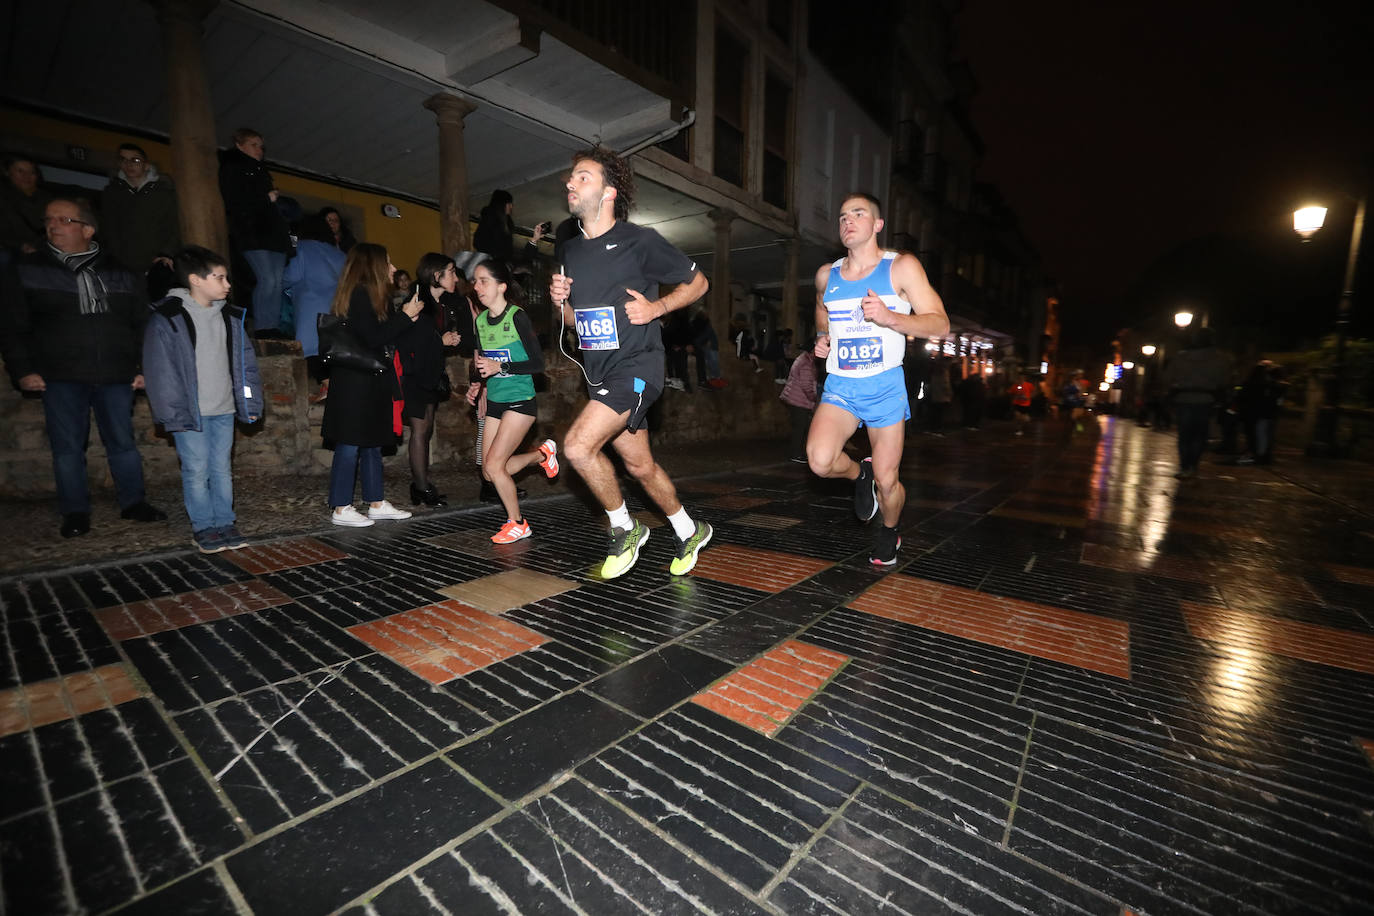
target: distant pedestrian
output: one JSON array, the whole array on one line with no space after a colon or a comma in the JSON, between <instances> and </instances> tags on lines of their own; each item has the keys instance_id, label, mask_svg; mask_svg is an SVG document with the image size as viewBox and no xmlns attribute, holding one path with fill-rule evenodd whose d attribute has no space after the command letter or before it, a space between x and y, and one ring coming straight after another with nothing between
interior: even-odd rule
<instances>
[{"instance_id":1,"label":"distant pedestrian","mask_svg":"<svg viewBox=\"0 0 1374 916\"><path fill-rule=\"evenodd\" d=\"M245 310L226 303L230 287L227 258L201 247L190 246L175 253L174 270L179 284L154 309L144 336L143 359L146 389L153 419L172 435L180 461L184 502L195 544L203 554L244 547L246 542L235 526L231 464L236 420L254 424L263 414L264 396L254 347L244 328Z\"/></svg>"},{"instance_id":2,"label":"distant pedestrian","mask_svg":"<svg viewBox=\"0 0 1374 916\"><path fill-rule=\"evenodd\" d=\"M1010 392L1013 412L1013 417L1016 427L1014 435L1018 437L1024 436L1025 429L1030 420L1032 403L1034 394L1034 388L1027 375L1022 374L1021 378L1012 388Z\"/></svg>"},{"instance_id":3,"label":"distant pedestrian","mask_svg":"<svg viewBox=\"0 0 1374 916\"><path fill-rule=\"evenodd\" d=\"M801 353L793 360L779 397L787 405L790 424L789 461L807 464L806 445L812 417L818 402L817 372L816 367L817 358L813 352L815 344L813 339L807 341Z\"/></svg>"},{"instance_id":4,"label":"distant pedestrian","mask_svg":"<svg viewBox=\"0 0 1374 916\"><path fill-rule=\"evenodd\" d=\"M1179 470L1174 476L1188 479L1196 474L1209 437L1213 413L1224 397L1231 380L1231 358L1215 346L1212 328L1198 328L1192 333L1184 347L1165 369L1165 381L1171 396L1174 414L1177 419Z\"/></svg>"}]
</instances>

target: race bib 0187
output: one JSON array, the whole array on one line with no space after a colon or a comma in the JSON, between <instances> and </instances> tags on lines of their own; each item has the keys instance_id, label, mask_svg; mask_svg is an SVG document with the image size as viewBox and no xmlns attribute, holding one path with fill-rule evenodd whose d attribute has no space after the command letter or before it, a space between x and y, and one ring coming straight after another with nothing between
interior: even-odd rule
<instances>
[{"instance_id":1,"label":"race bib 0187","mask_svg":"<svg viewBox=\"0 0 1374 916\"><path fill-rule=\"evenodd\" d=\"M599 307L581 308L575 310L575 325L579 342L579 348L583 350L612 350L619 349L618 334L614 306L600 306Z\"/></svg>"},{"instance_id":2,"label":"race bib 0187","mask_svg":"<svg viewBox=\"0 0 1374 916\"><path fill-rule=\"evenodd\" d=\"M883 366L883 349L881 337L842 338L837 344L837 362L839 370L866 370Z\"/></svg>"}]
</instances>

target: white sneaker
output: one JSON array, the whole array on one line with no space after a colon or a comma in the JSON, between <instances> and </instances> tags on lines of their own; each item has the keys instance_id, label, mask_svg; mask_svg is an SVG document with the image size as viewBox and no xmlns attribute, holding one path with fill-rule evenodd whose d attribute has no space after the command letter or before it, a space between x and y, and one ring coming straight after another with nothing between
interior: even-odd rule
<instances>
[{"instance_id":1,"label":"white sneaker","mask_svg":"<svg viewBox=\"0 0 1374 916\"><path fill-rule=\"evenodd\" d=\"M397 520L410 518L412 514L409 510L398 509L384 499L379 505L369 507L367 515L368 519Z\"/></svg>"},{"instance_id":2,"label":"white sneaker","mask_svg":"<svg viewBox=\"0 0 1374 916\"><path fill-rule=\"evenodd\" d=\"M335 525L351 527L371 527L374 523L371 519L364 516L354 507L350 505L335 510L331 515L331 522Z\"/></svg>"}]
</instances>

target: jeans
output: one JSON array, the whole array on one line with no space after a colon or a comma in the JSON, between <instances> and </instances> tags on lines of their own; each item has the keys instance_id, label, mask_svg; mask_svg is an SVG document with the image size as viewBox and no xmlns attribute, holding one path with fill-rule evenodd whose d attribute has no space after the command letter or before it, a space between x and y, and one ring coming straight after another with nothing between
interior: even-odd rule
<instances>
[{"instance_id":1,"label":"jeans","mask_svg":"<svg viewBox=\"0 0 1374 916\"><path fill-rule=\"evenodd\" d=\"M234 417L233 413L202 417L202 431L181 431L172 433L180 461L184 502L193 532L232 525L235 521L230 465L234 434Z\"/></svg>"},{"instance_id":2,"label":"jeans","mask_svg":"<svg viewBox=\"0 0 1374 916\"><path fill-rule=\"evenodd\" d=\"M61 514L90 513L86 455L92 408L114 481L118 502L123 510L145 499L141 458L134 439L131 414L134 393L128 382L101 384L47 381L43 399L47 431L50 441L59 508Z\"/></svg>"},{"instance_id":3,"label":"jeans","mask_svg":"<svg viewBox=\"0 0 1374 916\"><path fill-rule=\"evenodd\" d=\"M1187 471L1196 469L1205 450L1209 436L1214 405L1210 403L1205 404L1175 403L1174 410L1178 431L1178 439L1177 443L1180 469Z\"/></svg>"},{"instance_id":4,"label":"jeans","mask_svg":"<svg viewBox=\"0 0 1374 916\"><path fill-rule=\"evenodd\" d=\"M253 271L256 281L253 293L253 318L255 331L278 330L280 325L283 293L282 277L286 263L286 253L260 249L243 251L243 256Z\"/></svg>"},{"instance_id":5,"label":"jeans","mask_svg":"<svg viewBox=\"0 0 1374 916\"><path fill-rule=\"evenodd\" d=\"M361 447L336 443L331 468L329 505L334 508L352 505L355 480L360 475L363 499L367 502L380 502L383 498L383 471L380 447Z\"/></svg>"}]
</instances>

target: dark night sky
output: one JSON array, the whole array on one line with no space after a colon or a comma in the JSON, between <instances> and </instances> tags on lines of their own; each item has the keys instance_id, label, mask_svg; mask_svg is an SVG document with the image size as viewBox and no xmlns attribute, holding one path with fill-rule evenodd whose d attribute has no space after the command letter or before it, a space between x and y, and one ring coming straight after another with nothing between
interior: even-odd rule
<instances>
[{"instance_id":1,"label":"dark night sky","mask_svg":"<svg viewBox=\"0 0 1374 916\"><path fill-rule=\"evenodd\" d=\"M1144 303L1128 294L1143 271L1177 246L1203 236L1243 237L1290 257L1300 248L1291 232L1291 210L1305 197L1326 197L1331 208L1323 246L1329 279L1332 314L1354 207L1335 190L1359 188L1362 165L1374 151L1374 3L1319 0L1272 2L1057 0L966 0L955 19L957 56L966 56L978 84L971 115L987 149L977 177L998 185L1063 293L1067 339L1077 343L1104 343L1117 328L1133 323ZM1374 275L1360 281L1362 303L1373 303ZM1374 247L1373 214L1363 247Z\"/></svg>"}]
</instances>

